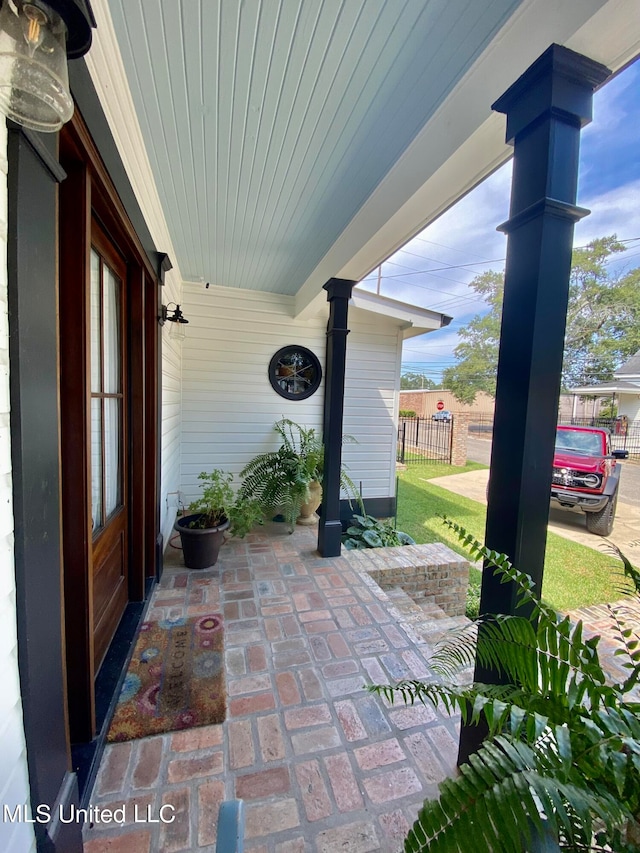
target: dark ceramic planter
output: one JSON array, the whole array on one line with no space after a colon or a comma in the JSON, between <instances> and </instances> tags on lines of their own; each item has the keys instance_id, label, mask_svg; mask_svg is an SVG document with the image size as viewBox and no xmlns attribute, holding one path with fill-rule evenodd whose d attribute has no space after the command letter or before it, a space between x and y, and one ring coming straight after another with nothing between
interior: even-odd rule
<instances>
[{"instance_id":1,"label":"dark ceramic planter","mask_svg":"<svg viewBox=\"0 0 640 853\"><path fill-rule=\"evenodd\" d=\"M185 567L192 569L205 569L214 565L217 561L220 548L224 542L225 532L229 527L228 520L218 527L214 528L190 528L190 523L200 518L200 513L178 518L175 523L173 528L180 533Z\"/></svg>"}]
</instances>

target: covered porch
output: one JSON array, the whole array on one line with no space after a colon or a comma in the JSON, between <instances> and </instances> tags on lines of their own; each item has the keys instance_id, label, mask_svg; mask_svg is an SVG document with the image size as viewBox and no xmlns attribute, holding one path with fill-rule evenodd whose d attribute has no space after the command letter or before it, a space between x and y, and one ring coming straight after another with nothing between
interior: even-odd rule
<instances>
[{"instance_id":1,"label":"covered porch","mask_svg":"<svg viewBox=\"0 0 640 853\"><path fill-rule=\"evenodd\" d=\"M169 825L86 828L86 850L212 850L218 800L240 795L248 802L248 836L253 853L339 850L348 827L363 851L394 849L423 799L452 768L458 742L455 722L422 709L391 708L363 691L363 682L428 675L421 615L347 565L340 553L339 473L342 433L366 434L347 460L373 515L392 515L400 358L404 336L445 326L449 318L425 307L350 296L352 286L517 151L505 309L488 532L491 546L506 552L540 583L573 222L587 212L576 207L579 131L590 118L592 90L640 54L640 24L633 0L458 0L454 3L315 0L126 3L122 0L93 0L94 42L86 57L69 64L76 115L57 137L9 125L0 236L7 244L5 323L0 341L3 375L2 499L12 510L3 529L4 561L2 664L7 674L7 719L0 740L8 758L12 801L24 809L135 800L155 808L175 797L178 817ZM226 625L229 716L222 726L109 747L100 761L108 720L96 711L100 674L121 625L128 630L114 687L150 595L148 618L222 609ZM273 423L284 416L324 433L328 467L324 518L332 523L330 548L316 556L317 533L257 534L228 548L211 574L189 575L172 565L170 540L177 508L196 497L199 471L223 468L237 475L253 455L271 446ZM268 374L271 362L282 348L311 351L323 373L312 397L284 397ZM83 843L78 827L52 823L2 827L9 853L38 850L78 853ZM514 602L487 583L484 609L510 610ZM190 325L184 343L168 334L180 305ZM323 287L339 281L340 316L333 317Z\"/></svg>"}]
</instances>

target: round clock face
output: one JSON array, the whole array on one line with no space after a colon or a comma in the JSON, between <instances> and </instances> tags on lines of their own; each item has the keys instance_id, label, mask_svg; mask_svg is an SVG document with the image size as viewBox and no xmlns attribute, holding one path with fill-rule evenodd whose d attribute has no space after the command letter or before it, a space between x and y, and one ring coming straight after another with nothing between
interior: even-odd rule
<instances>
[{"instance_id":1,"label":"round clock face","mask_svg":"<svg viewBox=\"0 0 640 853\"><path fill-rule=\"evenodd\" d=\"M283 348L276 352L269 363L269 378L272 386L279 395L287 399L298 400L308 398L318 389L322 376L321 365L315 354L303 346L291 345Z\"/></svg>"}]
</instances>

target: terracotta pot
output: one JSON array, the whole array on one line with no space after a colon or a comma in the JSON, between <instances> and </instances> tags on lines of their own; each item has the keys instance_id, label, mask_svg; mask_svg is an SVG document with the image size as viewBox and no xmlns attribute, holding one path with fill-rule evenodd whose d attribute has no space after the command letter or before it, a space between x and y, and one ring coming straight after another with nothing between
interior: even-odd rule
<instances>
[{"instance_id":1,"label":"terracotta pot","mask_svg":"<svg viewBox=\"0 0 640 853\"><path fill-rule=\"evenodd\" d=\"M320 483L314 480L309 485L309 501L303 504L300 509L300 513L297 519L297 524L306 525L311 525L315 524L319 521L316 511L320 505L322 500L322 487Z\"/></svg>"}]
</instances>

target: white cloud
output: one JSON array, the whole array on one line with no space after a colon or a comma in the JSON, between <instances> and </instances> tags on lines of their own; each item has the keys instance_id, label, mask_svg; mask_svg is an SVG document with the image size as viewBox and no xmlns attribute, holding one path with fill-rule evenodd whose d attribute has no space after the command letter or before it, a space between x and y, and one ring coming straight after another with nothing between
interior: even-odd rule
<instances>
[{"instance_id":1,"label":"white cloud","mask_svg":"<svg viewBox=\"0 0 640 853\"><path fill-rule=\"evenodd\" d=\"M640 179L591 198L585 199L583 204L593 212L578 223L575 230L575 245L583 245L595 238L616 233L619 239L628 239L640 236Z\"/></svg>"},{"instance_id":2,"label":"white cloud","mask_svg":"<svg viewBox=\"0 0 640 853\"><path fill-rule=\"evenodd\" d=\"M403 351L403 364L418 370L421 363L432 377L454 361L453 350L459 341L457 330L475 314L484 312L486 307L469 288L469 281L487 269L503 269L507 242L505 236L494 229L508 218L512 165L507 163L392 257L383 267L382 294L451 314L455 321L445 329L406 341ZM577 202L593 212L576 225L574 245L584 245L594 238L616 233L621 240L640 237L640 178L625 181L624 171L637 156L637 148L628 144L631 138L637 138L637 121L638 99L636 93L640 70L640 64L617 77L594 97L596 121L585 129L580 184L588 193ZM615 262L617 268L640 266L640 240ZM620 186L590 195L588 190L605 181ZM375 273L364 286L376 290ZM421 270L421 275L407 275L409 268Z\"/></svg>"}]
</instances>

